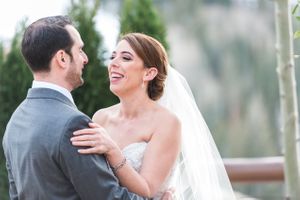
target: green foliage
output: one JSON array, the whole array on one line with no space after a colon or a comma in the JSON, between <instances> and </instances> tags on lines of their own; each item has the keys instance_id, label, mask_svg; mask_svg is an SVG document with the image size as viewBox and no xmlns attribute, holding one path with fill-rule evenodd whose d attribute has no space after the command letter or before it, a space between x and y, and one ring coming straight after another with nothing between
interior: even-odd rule
<instances>
[{"instance_id":1,"label":"green foliage","mask_svg":"<svg viewBox=\"0 0 300 200\"><path fill-rule=\"evenodd\" d=\"M0 181L1 179L0 186L0 196L1 200L7 200L9 199L8 190L8 182L7 173L5 165L5 159L3 155L1 155L0 170Z\"/></svg>"},{"instance_id":2,"label":"green foliage","mask_svg":"<svg viewBox=\"0 0 300 200\"><path fill-rule=\"evenodd\" d=\"M168 44L166 40L166 29L163 22L157 12L153 4L152 0L124 0L123 5L121 16L121 28L120 33L125 34L131 32L139 32L144 33L153 37L160 41L165 48L168 49Z\"/></svg>"},{"instance_id":3,"label":"green foliage","mask_svg":"<svg viewBox=\"0 0 300 200\"><path fill-rule=\"evenodd\" d=\"M300 38L300 31L296 31L294 34L294 39Z\"/></svg>"},{"instance_id":4,"label":"green foliage","mask_svg":"<svg viewBox=\"0 0 300 200\"><path fill-rule=\"evenodd\" d=\"M4 60L4 46L2 42L0 40L0 66L4 65L3 64ZM1 67L0 68L1 71Z\"/></svg>"},{"instance_id":5,"label":"green foliage","mask_svg":"<svg viewBox=\"0 0 300 200\"><path fill-rule=\"evenodd\" d=\"M292 15L294 15L297 21L300 21L300 17L297 12L299 8L300 2L300 0L298 0L296 4L292 10ZM296 31L295 31L294 35L294 39L296 39L300 38L300 31L298 30Z\"/></svg>"},{"instance_id":6,"label":"green foliage","mask_svg":"<svg viewBox=\"0 0 300 200\"><path fill-rule=\"evenodd\" d=\"M93 1L93 5L89 4L85 1L80 1L77 3L71 1L70 15L73 17L75 24L82 36L82 38L85 43L84 49L89 58L89 63L86 67L84 73L85 85L75 90L73 95L79 109L91 116L97 109L114 104L118 101L109 90L107 70L103 63L103 55L102 38L95 28L95 23L94 19L97 13L99 6L99 1ZM31 84L32 80L32 75L29 69L26 65L22 57L20 50L20 43L25 25L25 20L21 25L19 30L12 39L8 55L4 55L3 45L0 43L0 127L1 142L4 133L5 127L12 113L22 100L25 98L27 91ZM0 154L0 200L8 200L8 187L7 174L5 164L5 160L2 148L1 147Z\"/></svg>"},{"instance_id":7,"label":"green foliage","mask_svg":"<svg viewBox=\"0 0 300 200\"><path fill-rule=\"evenodd\" d=\"M104 64L104 57L103 55L105 52L102 45L103 40L100 34L96 29L95 24L95 18L99 9L100 4L100 0L87 1L83 0L79 0L77 1L71 0L71 6L69 10L69 13L74 22L76 27L79 31L84 42L85 43L84 50L88 56L89 62L84 69L84 73L83 77L85 81L84 85L74 91L73 94L74 99L78 108L82 111L90 116L96 111L101 108L109 106L114 104L117 102L117 98L110 92L109 87L108 74L107 69Z\"/></svg>"},{"instance_id":8,"label":"green foliage","mask_svg":"<svg viewBox=\"0 0 300 200\"><path fill-rule=\"evenodd\" d=\"M4 58L3 49L3 45L1 45L0 70L0 130L1 142L4 133L5 127L11 115L20 102L26 97L27 90L30 86L32 80L32 76L30 70L26 65L21 54L20 50L20 46L21 38L26 23L26 19L20 24L19 29L13 38L11 44L9 53ZM1 147L0 156L0 199L8 199L8 182L6 169L5 164L5 160L3 152Z\"/></svg>"},{"instance_id":9,"label":"green foliage","mask_svg":"<svg viewBox=\"0 0 300 200\"><path fill-rule=\"evenodd\" d=\"M12 113L18 105L24 98L26 96L27 90L30 86L32 80L32 76L30 71L22 57L20 50L20 45L21 39L24 29L25 22L22 22L20 29L15 35L13 39L11 44L10 51L3 62L1 66L0 83L1 87L0 88L0 102L1 108L0 106L1 111L0 120L0 127L4 127Z\"/></svg>"},{"instance_id":10,"label":"green foliage","mask_svg":"<svg viewBox=\"0 0 300 200\"><path fill-rule=\"evenodd\" d=\"M298 2L294 7L292 11L292 15L294 15L296 12L299 6L299 0Z\"/></svg>"}]
</instances>

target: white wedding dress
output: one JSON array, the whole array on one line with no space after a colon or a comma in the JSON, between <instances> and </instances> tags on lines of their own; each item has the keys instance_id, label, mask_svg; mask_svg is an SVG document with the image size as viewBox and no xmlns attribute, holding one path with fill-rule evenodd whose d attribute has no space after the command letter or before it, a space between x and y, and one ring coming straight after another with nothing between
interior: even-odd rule
<instances>
[{"instance_id":1,"label":"white wedding dress","mask_svg":"<svg viewBox=\"0 0 300 200\"><path fill-rule=\"evenodd\" d=\"M181 123L181 127L182 137L180 154L175 166L170 175L165 181L156 195L154 199L159 200L165 190L171 187L175 188L176 199L183 200L234 200L236 199L221 157L216 146L209 130L198 108L190 88L185 79L182 75L170 66L169 67L163 95L159 100L158 103L177 115ZM139 172L141 168L144 152L147 146L147 142L133 143L124 148L123 152L129 163L133 168Z\"/></svg>"},{"instance_id":2,"label":"white wedding dress","mask_svg":"<svg viewBox=\"0 0 300 200\"><path fill-rule=\"evenodd\" d=\"M136 142L138 143L133 143L125 147L122 151L123 154L126 158L128 163L139 173L142 165L142 162L145 150L147 146L147 142ZM153 199L154 200L160 200L165 190L169 188L171 182L172 176L173 178L173 173L171 173L171 174L163 184L159 191L155 196Z\"/></svg>"}]
</instances>

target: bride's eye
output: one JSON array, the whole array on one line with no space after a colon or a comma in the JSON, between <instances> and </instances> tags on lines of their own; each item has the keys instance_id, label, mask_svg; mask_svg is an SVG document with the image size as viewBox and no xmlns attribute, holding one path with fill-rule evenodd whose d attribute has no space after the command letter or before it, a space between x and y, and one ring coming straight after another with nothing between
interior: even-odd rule
<instances>
[{"instance_id":1,"label":"bride's eye","mask_svg":"<svg viewBox=\"0 0 300 200\"><path fill-rule=\"evenodd\" d=\"M111 55L109 59L112 60L116 57L113 55L112 56Z\"/></svg>"},{"instance_id":2,"label":"bride's eye","mask_svg":"<svg viewBox=\"0 0 300 200\"><path fill-rule=\"evenodd\" d=\"M123 56L123 59L127 61L133 60L129 57L125 56Z\"/></svg>"}]
</instances>

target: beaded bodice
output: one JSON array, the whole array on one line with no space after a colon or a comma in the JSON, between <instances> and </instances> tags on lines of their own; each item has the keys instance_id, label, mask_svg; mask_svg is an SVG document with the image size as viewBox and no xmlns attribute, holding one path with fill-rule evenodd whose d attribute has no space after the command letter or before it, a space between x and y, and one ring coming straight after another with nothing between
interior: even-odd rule
<instances>
[{"instance_id":1,"label":"beaded bodice","mask_svg":"<svg viewBox=\"0 0 300 200\"><path fill-rule=\"evenodd\" d=\"M125 147L122 151L128 162L135 170L139 172L141 169L142 164L144 155L147 145L147 143L145 142L136 142L138 143L133 143ZM156 200L160 199L165 190L168 188L172 174L171 176L167 178L167 179L159 191L155 196L153 199Z\"/></svg>"}]
</instances>

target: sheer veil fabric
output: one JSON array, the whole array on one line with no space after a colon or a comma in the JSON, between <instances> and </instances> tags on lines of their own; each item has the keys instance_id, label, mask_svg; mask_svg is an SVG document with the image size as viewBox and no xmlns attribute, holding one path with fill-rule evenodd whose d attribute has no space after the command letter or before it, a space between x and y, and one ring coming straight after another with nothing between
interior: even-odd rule
<instances>
[{"instance_id":1,"label":"sheer veil fabric","mask_svg":"<svg viewBox=\"0 0 300 200\"><path fill-rule=\"evenodd\" d=\"M160 104L176 114L179 119L180 119L182 128L182 139L181 150L177 165L176 165L172 183L176 190L176 199L185 200L232 200L236 199L228 177L222 160L211 134L197 106L190 88L184 77L178 72L170 66L168 66L168 75L165 84L165 90L163 95L159 101Z\"/></svg>"}]
</instances>

